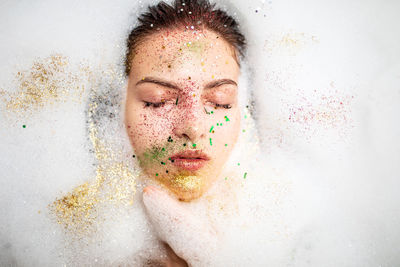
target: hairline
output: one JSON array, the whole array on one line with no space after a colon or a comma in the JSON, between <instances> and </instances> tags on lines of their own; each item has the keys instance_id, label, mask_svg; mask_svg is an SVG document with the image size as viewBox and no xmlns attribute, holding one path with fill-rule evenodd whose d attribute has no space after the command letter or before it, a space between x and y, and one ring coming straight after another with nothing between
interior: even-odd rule
<instances>
[{"instance_id":1,"label":"hairline","mask_svg":"<svg viewBox=\"0 0 400 267\"><path fill-rule=\"evenodd\" d=\"M179 22L178 23L171 25L158 27L159 29L154 32L150 32L143 35L142 37L138 38L134 45L128 53L131 57L127 59L131 62L129 62L129 73L125 75L128 77L131 70L132 62L138 49L144 42L149 41L151 37L161 33L162 31L171 30L180 30L184 33L184 29L182 29L178 26L186 27L185 23ZM231 51L231 55L234 59L240 68L241 67L240 58L240 52L238 48L237 48L233 45L222 34L210 28L203 24L201 27L202 30L207 30L219 36L223 39L230 49Z\"/></svg>"}]
</instances>

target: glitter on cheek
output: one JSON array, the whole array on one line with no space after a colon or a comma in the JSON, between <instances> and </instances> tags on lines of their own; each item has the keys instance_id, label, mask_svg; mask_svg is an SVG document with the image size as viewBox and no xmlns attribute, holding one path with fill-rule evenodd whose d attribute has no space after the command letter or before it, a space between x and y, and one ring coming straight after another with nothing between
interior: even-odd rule
<instances>
[{"instance_id":1,"label":"glitter on cheek","mask_svg":"<svg viewBox=\"0 0 400 267\"><path fill-rule=\"evenodd\" d=\"M161 164L165 165L165 163L160 160L164 160L173 149L174 145L170 142L167 141L166 143L159 145L153 145L152 148L147 149L140 157L140 161L141 165L145 168L152 166L155 166L155 164L159 164L161 162Z\"/></svg>"}]
</instances>

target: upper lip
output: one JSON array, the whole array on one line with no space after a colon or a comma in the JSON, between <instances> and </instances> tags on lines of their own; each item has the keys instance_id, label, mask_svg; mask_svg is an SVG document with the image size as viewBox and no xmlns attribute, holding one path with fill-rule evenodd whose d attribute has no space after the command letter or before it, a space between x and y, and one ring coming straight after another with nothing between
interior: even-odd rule
<instances>
[{"instance_id":1,"label":"upper lip","mask_svg":"<svg viewBox=\"0 0 400 267\"><path fill-rule=\"evenodd\" d=\"M171 159L185 158L188 159L199 159L208 160L210 159L207 154L206 154L200 150L187 150L173 155L172 157L171 155Z\"/></svg>"}]
</instances>

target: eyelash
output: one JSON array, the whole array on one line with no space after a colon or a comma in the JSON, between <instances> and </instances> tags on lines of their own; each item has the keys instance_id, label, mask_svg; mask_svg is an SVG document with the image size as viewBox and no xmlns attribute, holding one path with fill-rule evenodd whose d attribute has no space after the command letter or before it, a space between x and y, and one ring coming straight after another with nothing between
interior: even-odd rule
<instances>
[{"instance_id":1,"label":"eyelash","mask_svg":"<svg viewBox=\"0 0 400 267\"><path fill-rule=\"evenodd\" d=\"M146 102L145 100L144 104L145 102L145 107L150 107L157 108L161 107L165 105L165 102L157 102L159 103Z\"/></svg>"},{"instance_id":2,"label":"eyelash","mask_svg":"<svg viewBox=\"0 0 400 267\"><path fill-rule=\"evenodd\" d=\"M221 104L215 103L215 107L218 108L223 107L221 108L230 109L232 106L229 104Z\"/></svg>"},{"instance_id":3,"label":"eyelash","mask_svg":"<svg viewBox=\"0 0 400 267\"><path fill-rule=\"evenodd\" d=\"M164 106L166 102L160 102L154 103L145 101L144 104L145 102L145 107L149 107L158 108ZM223 104L213 103L216 108L220 108L229 109L233 107L229 104Z\"/></svg>"}]
</instances>

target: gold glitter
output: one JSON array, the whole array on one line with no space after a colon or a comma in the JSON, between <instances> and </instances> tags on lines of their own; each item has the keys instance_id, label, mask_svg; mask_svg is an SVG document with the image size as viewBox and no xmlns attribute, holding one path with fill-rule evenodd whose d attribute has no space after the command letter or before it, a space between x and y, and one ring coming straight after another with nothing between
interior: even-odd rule
<instances>
[{"instance_id":1,"label":"gold glitter","mask_svg":"<svg viewBox=\"0 0 400 267\"><path fill-rule=\"evenodd\" d=\"M92 115L96 114L100 102L93 101L89 106L88 136L93 148L96 162L96 175L83 184L76 187L71 191L58 198L52 203L48 207L58 223L63 226L66 231L79 239L85 234L93 233L103 218L99 215L102 207L113 205L132 205L135 192L135 176L129 165L124 162L124 157L118 149L113 148L113 144L104 140L100 136L95 120ZM6 110L24 116L34 112L43 110L47 106L70 100L81 100L87 84L94 88L98 89L98 77L94 75L89 64L82 62L74 69L67 58L59 53L48 57L36 60L28 70L19 71L16 75L17 85L16 89L5 91L0 89L0 96L5 104ZM107 77L120 85L125 77L111 68L102 72L101 80Z\"/></svg>"},{"instance_id":2,"label":"gold glitter","mask_svg":"<svg viewBox=\"0 0 400 267\"><path fill-rule=\"evenodd\" d=\"M173 177L172 182L173 186L178 188L180 190L192 191L197 190L201 188L203 184L202 179L197 176L189 176L183 175L180 175Z\"/></svg>"},{"instance_id":3,"label":"gold glitter","mask_svg":"<svg viewBox=\"0 0 400 267\"><path fill-rule=\"evenodd\" d=\"M62 198L57 200L50 206L51 210L54 210L57 216L57 222L62 225L63 225L66 230L74 231L78 235L85 233L89 231L96 217L95 209L95 205L99 200L97 194L98 192L96 187L87 183L76 187L73 191Z\"/></svg>"},{"instance_id":4,"label":"gold glitter","mask_svg":"<svg viewBox=\"0 0 400 267\"><path fill-rule=\"evenodd\" d=\"M78 74L72 74L68 67L69 64L67 58L61 55L57 54L46 58L37 60L29 70L19 71L16 76L18 87L16 91L12 93L0 91L2 98L6 105L6 109L15 112L31 112L44 107L45 105L57 103L69 99L81 99L84 91L84 85L79 82L81 78Z\"/></svg>"},{"instance_id":5,"label":"gold glitter","mask_svg":"<svg viewBox=\"0 0 400 267\"><path fill-rule=\"evenodd\" d=\"M318 37L301 32L296 32L290 31L284 33L281 35L274 35L270 36L265 40L264 45L264 50L271 54L282 53L282 52L287 53L291 55L295 55L302 51L302 50L308 46L318 44L319 42Z\"/></svg>"},{"instance_id":6,"label":"gold glitter","mask_svg":"<svg viewBox=\"0 0 400 267\"><path fill-rule=\"evenodd\" d=\"M99 216L100 208L110 204L127 206L132 205L136 189L136 182L134 173L130 170L129 166L122 161L118 160L119 155L114 153L112 146L100 138L96 125L90 116L89 123L89 138L92 144L97 162L96 177L72 190L73 191L60 198L55 200L49 207L52 212L56 215L58 224L63 225L64 229L75 237L80 238L85 235L89 235L95 231L102 220ZM95 114L98 107L98 103L94 102L89 105L89 114Z\"/></svg>"}]
</instances>

